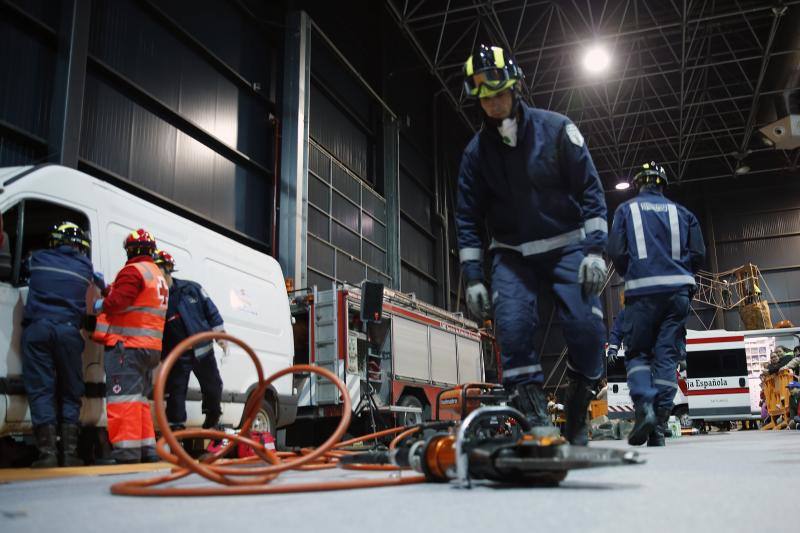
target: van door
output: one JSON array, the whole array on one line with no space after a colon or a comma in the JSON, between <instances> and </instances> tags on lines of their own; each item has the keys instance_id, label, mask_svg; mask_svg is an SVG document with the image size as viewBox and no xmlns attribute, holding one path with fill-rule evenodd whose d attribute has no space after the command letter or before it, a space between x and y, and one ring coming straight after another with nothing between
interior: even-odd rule
<instances>
[{"instance_id":1,"label":"van door","mask_svg":"<svg viewBox=\"0 0 800 533\"><path fill-rule=\"evenodd\" d=\"M0 264L0 341L5 350L0 356L0 379L7 401L5 419L0 421L1 433L28 429L30 425L30 414L22 380L21 334L24 305L27 299L29 274L26 265L26 260L33 251L47 248L51 229L66 220L75 223L91 234L96 225L96 213L91 210L33 198L10 201L2 208L4 239L8 246L8 264ZM95 344L88 341L83 355L84 367L84 378L87 383L88 401L84 401L81 414L81 422L86 425L97 425L105 421L103 405L103 389L102 350ZM93 259L100 260L96 244L92 249ZM0 263L4 256L0 252Z\"/></svg>"}]
</instances>

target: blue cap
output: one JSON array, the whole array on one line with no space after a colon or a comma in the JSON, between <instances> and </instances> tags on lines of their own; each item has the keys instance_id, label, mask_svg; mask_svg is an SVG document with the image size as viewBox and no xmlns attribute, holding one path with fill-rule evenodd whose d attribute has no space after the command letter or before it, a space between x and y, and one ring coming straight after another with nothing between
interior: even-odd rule
<instances>
[{"instance_id":1,"label":"blue cap","mask_svg":"<svg viewBox=\"0 0 800 533\"><path fill-rule=\"evenodd\" d=\"M789 389L794 388L800 388L800 382L796 381L793 381L789 383L788 386Z\"/></svg>"}]
</instances>

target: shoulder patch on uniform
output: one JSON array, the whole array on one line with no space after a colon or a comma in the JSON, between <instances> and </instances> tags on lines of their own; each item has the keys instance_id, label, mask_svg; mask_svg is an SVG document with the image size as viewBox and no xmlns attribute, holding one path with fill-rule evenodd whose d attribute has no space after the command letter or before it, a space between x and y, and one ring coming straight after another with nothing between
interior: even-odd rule
<instances>
[{"instance_id":1,"label":"shoulder patch on uniform","mask_svg":"<svg viewBox=\"0 0 800 533\"><path fill-rule=\"evenodd\" d=\"M582 147L584 143L584 138L575 124L568 123L565 128L566 133L571 142L577 146Z\"/></svg>"}]
</instances>

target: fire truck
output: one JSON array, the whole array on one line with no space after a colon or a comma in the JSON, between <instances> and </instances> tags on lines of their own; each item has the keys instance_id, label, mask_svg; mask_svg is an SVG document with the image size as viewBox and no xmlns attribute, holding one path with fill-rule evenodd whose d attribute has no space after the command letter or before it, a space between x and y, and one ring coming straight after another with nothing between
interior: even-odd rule
<instances>
[{"instance_id":1,"label":"fire truck","mask_svg":"<svg viewBox=\"0 0 800 533\"><path fill-rule=\"evenodd\" d=\"M439 392L462 383L498 381L499 354L492 334L465 317L417 300L414 296L383 288L382 319L365 327L361 319L362 289L349 285L335 284L325 291L315 287L290 293L295 346L295 363L316 365L332 371L346 383L355 415L362 421L367 415L378 418L384 427L390 424L411 424L430 419ZM342 402L337 389L323 378L309 374L294 376L294 386L299 396L296 426L300 427L304 421L315 421L311 426L320 427L324 419L336 420L341 416Z\"/></svg>"}]
</instances>

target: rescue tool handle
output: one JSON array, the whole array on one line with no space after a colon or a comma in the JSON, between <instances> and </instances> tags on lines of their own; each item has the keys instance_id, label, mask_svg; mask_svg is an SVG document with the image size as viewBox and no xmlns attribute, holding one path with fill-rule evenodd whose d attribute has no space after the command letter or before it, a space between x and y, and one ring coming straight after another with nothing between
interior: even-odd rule
<instances>
[{"instance_id":1,"label":"rescue tool handle","mask_svg":"<svg viewBox=\"0 0 800 533\"><path fill-rule=\"evenodd\" d=\"M465 439L471 429L473 424L483 419L495 416L507 416L515 419L520 425L523 432L531 431L531 425L524 415L518 410L514 408L506 406L486 406L475 410L466 417L459 428L456 437L455 448L456 446L456 479L458 484L463 488L469 488L468 455L464 445Z\"/></svg>"}]
</instances>

